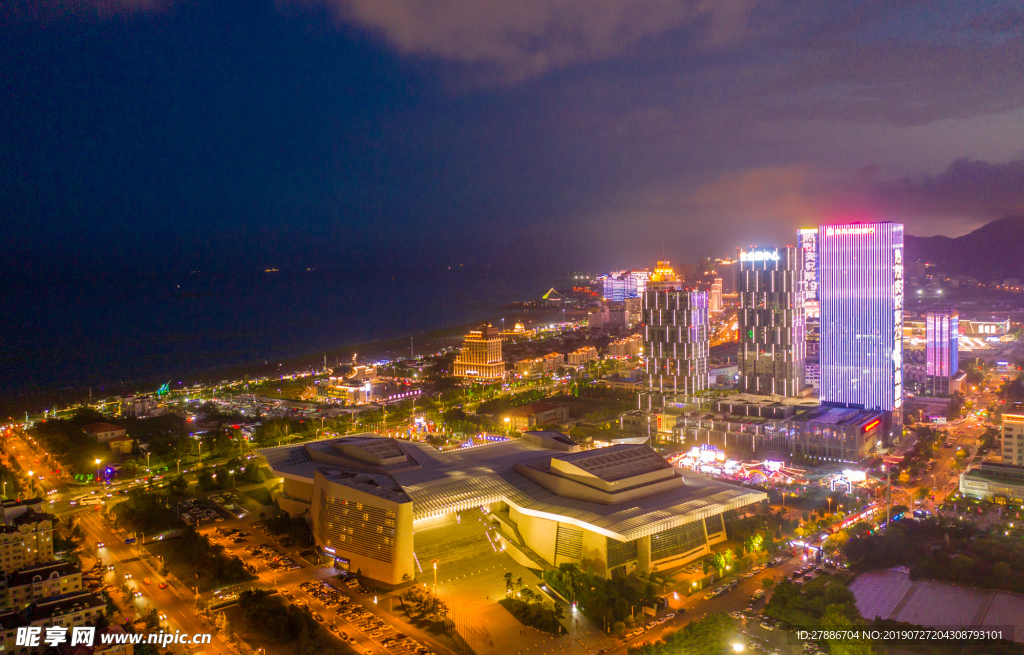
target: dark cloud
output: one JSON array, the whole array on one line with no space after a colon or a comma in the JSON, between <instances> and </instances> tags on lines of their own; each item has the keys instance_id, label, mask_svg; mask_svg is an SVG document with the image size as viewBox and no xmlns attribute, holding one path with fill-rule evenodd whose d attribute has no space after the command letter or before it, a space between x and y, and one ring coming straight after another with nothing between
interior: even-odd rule
<instances>
[{"instance_id":1,"label":"dark cloud","mask_svg":"<svg viewBox=\"0 0 1024 655\"><path fill-rule=\"evenodd\" d=\"M99 239L185 244L201 233L195 249L226 257L254 249L332 250L325 258L440 256L472 251L494 262L506 254L479 247L497 233L528 246L517 251L548 262L567 253L626 266L672 242L689 253L787 235L822 219L890 217L905 221L913 233L955 232L1020 205L1013 193L1024 136L1024 49L1019 2L658 0L14 0L0 8L0 74L11 92L0 117L10 128L0 136L0 197L18 243L47 243L53 233L91 248ZM28 19L44 15L70 19L36 30Z\"/></svg>"},{"instance_id":2,"label":"dark cloud","mask_svg":"<svg viewBox=\"0 0 1024 655\"><path fill-rule=\"evenodd\" d=\"M1024 212L1024 156L1007 162L996 163L965 158L954 161L940 174L916 178L904 178L893 182L873 184L867 191L881 205L907 216L970 218L978 222Z\"/></svg>"},{"instance_id":3,"label":"dark cloud","mask_svg":"<svg viewBox=\"0 0 1024 655\"><path fill-rule=\"evenodd\" d=\"M710 45L734 44L742 39L749 12L756 0L521 0L513 3L502 0L439 0L427 3L416 0L299 0L307 4L323 4L334 9L344 21L381 35L389 44L404 53L442 59L481 73L497 73L507 80L522 80L577 64L607 59L630 51L638 44L693 25L698 28L700 42Z\"/></svg>"}]
</instances>

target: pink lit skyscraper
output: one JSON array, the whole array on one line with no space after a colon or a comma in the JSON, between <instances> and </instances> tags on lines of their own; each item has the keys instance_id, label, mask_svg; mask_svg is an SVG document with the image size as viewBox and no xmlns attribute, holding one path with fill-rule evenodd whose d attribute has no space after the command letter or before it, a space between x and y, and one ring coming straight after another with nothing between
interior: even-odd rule
<instances>
[{"instance_id":1,"label":"pink lit skyscraper","mask_svg":"<svg viewBox=\"0 0 1024 655\"><path fill-rule=\"evenodd\" d=\"M926 313L926 367L925 388L927 393L937 396L950 395L950 381L958 370L958 343L959 325L958 312L954 310L930 311Z\"/></svg>"}]
</instances>

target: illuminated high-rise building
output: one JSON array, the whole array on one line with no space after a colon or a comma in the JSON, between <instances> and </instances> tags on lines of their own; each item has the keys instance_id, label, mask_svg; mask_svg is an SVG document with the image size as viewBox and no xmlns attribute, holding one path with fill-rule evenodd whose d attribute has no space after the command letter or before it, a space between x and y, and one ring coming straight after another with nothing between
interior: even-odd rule
<instances>
[{"instance_id":1,"label":"illuminated high-rise building","mask_svg":"<svg viewBox=\"0 0 1024 655\"><path fill-rule=\"evenodd\" d=\"M709 294L709 309L713 312L720 312L724 310L723 301L723 282L721 277L715 277L710 285Z\"/></svg>"},{"instance_id":2,"label":"illuminated high-rise building","mask_svg":"<svg viewBox=\"0 0 1024 655\"><path fill-rule=\"evenodd\" d=\"M950 382L959 369L958 356L959 321L958 312L954 310L930 311L926 313L926 343L925 392L931 395L941 396L950 395Z\"/></svg>"},{"instance_id":3,"label":"illuminated high-rise building","mask_svg":"<svg viewBox=\"0 0 1024 655\"><path fill-rule=\"evenodd\" d=\"M903 392L902 350L904 283L903 258L904 231L902 223L879 222L820 226L818 230L820 325L821 403L831 406L885 411L889 422L885 433L890 439L896 435L901 423Z\"/></svg>"},{"instance_id":4,"label":"illuminated high-rise building","mask_svg":"<svg viewBox=\"0 0 1024 655\"><path fill-rule=\"evenodd\" d=\"M646 288L647 281L652 274L647 270L625 270L610 273L599 278L602 298L607 301L623 301L627 298L642 296Z\"/></svg>"},{"instance_id":5,"label":"illuminated high-rise building","mask_svg":"<svg viewBox=\"0 0 1024 655\"><path fill-rule=\"evenodd\" d=\"M487 323L472 331L465 337L464 344L454 362L454 376L485 380L501 380L505 374L505 363L502 356L502 339L499 329Z\"/></svg>"},{"instance_id":6,"label":"illuminated high-rise building","mask_svg":"<svg viewBox=\"0 0 1024 655\"><path fill-rule=\"evenodd\" d=\"M665 291L661 292L648 292L643 295L643 331L645 363L646 410L656 406L666 395L691 394L708 388L709 324L708 296L706 292L690 291Z\"/></svg>"},{"instance_id":7,"label":"illuminated high-rise building","mask_svg":"<svg viewBox=\"0 0 1024 655\"><path fill-rule=\"evenodd\" d=\"M645 282L644 290L652 292L665 291L677 291L682 289L682 281L680 277L671 266L671 262L666 260L659 260L654 271Z\"/></svg>"},{"instance_id":8,"label":"illuminated high-rise building","mask_svg":"<svg viewBox=\"0 0 1024 655\"><path fill-rule=\"evenodd\" d=\"M805 331L805 361L804 365L805 383L815 391L820 391L820 312L818 259L818 228L798 229L798 245L802 253L802 282Z\"/></svg>"},{"instance_id":9,"label":"illuminated high-rise building","mask_svg":"<svg viewBox=\"0 0 1024 655\"><path fill-rule=\"evenodd\" d=\"M805 387L804 366L805 343L802 268L802 251L793 246L774 249L753 249L740 252L737 282L739 309L737 317L739 342L738 355L739 391L759 395L778 395L792 397L798 395Z\"/></svg>"}]
</instances>

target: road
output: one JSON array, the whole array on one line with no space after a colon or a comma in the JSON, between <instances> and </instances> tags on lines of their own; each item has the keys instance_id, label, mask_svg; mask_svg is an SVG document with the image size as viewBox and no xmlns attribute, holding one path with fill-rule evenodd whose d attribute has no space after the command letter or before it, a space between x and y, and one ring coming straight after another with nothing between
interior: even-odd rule
<instances>
[{"instance_id":1,"label":"road","mask_svg":"<svg viewBox=\"0 0 1024 655\"><path fill-rule=\"evenodd\" d=\"M141 598L124 598L119 590L112 591L111 595L129 621L135 620L135 612L142 614L154 607L165 614L167 619L162 625L163 629L172 632L176 630L192 634L212 632L194 613L194 595L186 589L159 588L166 580L155 571L116 534L104 524L98 512L87 512L79 516L79 523L86 535L86 543L92 545L91 556L99 558L104 565L113 565L115 570L104 572L103 579L105 583L117 587L126 574L131 574L130 586L143 594ZM214 634L211 643L205 647L209 652L220 653L231 652L228 646L218 635ZM172 647L176 652L184 652L184 646L177 645ZM104 544L102 548L94 547L100 543ZM143 583L148 577L150 584Z\"/></svg>"}]
</instances>

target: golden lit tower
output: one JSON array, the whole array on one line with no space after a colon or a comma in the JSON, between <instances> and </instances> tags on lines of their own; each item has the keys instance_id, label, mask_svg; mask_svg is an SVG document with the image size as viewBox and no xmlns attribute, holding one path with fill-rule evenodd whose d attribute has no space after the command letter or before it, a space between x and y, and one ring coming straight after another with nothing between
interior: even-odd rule
<instances>
[{"instance_id":1,"label":"golden lit tower","mask_svg":"<svg viewBox=\"0 0 1024 655\"><path fill-rule=\"evenodd\" d=\"M502 339L499 329L487 323L474 330L466 337L462 348L454 363L454 376L485 380L501 380L505 374L505 364L502 358Z\"/></svg>"}]
</instances>

